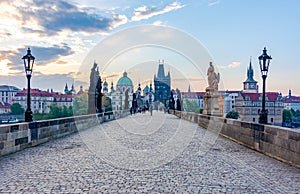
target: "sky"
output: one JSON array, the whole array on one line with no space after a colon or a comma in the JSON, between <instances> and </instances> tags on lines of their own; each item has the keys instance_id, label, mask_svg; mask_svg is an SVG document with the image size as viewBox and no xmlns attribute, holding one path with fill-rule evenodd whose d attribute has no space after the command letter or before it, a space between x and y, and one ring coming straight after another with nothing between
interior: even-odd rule
<instances>
[{"instance_id":1,"label":"sky","mask_svg":"<svg viewBox=\"0 0 300 194\"><path fill-rule=\"evenodd\" d=\"M290 88L293 95L300 95L300 66L298 59L300 48L300 32L299 13L300 1L296 0L250 0L245 1L235 0L169 0L165 1L143 0L136 1L122 0L55 0L51 1L37 0L0 0L0 84L12 85L22 88L26 87L26 80L22 59L28 47L32 49L32 53L36 58L32 80L32 87L43 89L52 88L57 91L63 91L66 82L69 86L74 83L77 89L82 85L87 89L89 73L94 61L98 63L102 77L108 81L116 84L123 71L127 71L135 84L149 84L153 79L153 74L157 73L158 61L164 59L166 70L171 72L172 82L172 88L178 88L182 91L186 91L190 83L193 91L204 91L207 84L206 72L210 60L221 75L221 89L230 90L243 90L242 82L246 80L246 73L251 57L252 65L254 69L254 78L258 83L261 92L262 87L262 81L257 58L265 46L272 57L267 80L267 91L275 91L287 95Z\"/></svg>"}]
</instances>

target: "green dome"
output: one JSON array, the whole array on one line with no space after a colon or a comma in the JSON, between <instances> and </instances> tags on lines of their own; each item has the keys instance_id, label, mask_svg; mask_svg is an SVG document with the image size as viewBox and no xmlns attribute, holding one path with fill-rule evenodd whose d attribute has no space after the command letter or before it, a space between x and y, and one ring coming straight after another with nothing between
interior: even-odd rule
<instances>
[{"instance_id":1,"label":"green dome","mask_svg":"<svg viewBox=\"0 0 300 194\"><path fill-rule=\"evenodd\" d=\"M133 86L132 80L131 79L127 77L127 72L124 72L123 75L123 77L118 80L117 85L118 86Z\"/></svg>"}]
</instances>

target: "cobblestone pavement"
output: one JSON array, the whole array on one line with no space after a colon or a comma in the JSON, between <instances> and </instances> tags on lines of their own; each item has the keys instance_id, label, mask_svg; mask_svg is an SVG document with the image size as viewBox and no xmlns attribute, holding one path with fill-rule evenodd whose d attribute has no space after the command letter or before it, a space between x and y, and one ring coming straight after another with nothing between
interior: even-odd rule
<instances>
[{"instance_id":1,"label":"cobblestone pavement","mask_svg":"<svg viewBox=\"0 0 300 194\"><path fill-rule=\"evenodd\" d=\"M174 116L154 111L152 118L149 113L135 115L102 124L98 127L91 128L69 136L59 139L0 158L0 193L10 192L15 193L133 193L275 193L300 193L300 169L292 167L202 129L195 124L179 119Z\"/></svg>"}]
</instances>

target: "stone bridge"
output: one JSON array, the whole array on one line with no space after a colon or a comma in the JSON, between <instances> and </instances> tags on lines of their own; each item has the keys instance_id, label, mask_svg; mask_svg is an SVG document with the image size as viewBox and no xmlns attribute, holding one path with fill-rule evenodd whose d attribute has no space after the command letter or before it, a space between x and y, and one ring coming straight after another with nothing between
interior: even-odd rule
<instances>
[{"instance_id":1,"label":"stone bridge","mask_svg":"<svg viewBox=\"0 0 300 194\"><path fill-rule=\"evenodd\" d=\"M28 148L11 154L5 155L0 158L0 193L10 192L15 193L124 193L300 193L300 169L274 159L261 153L223 137L218 133L205 129L194 123L181 119L174 115L154 111L151 117L149 113L143 114L138 114L102 123L95 126L89 126L89 122L79 123L80 127L87 129L50 141L43 140L41 145L36 146L24 146ZM38 135L44 139L43 133L28 137L34 145L34 136ZM22 144L17 136L13 143ZM51 126L51 123L47 123L42 126ZM11 138L6 135L7 141Z\"/></svg>"}]
</instances>

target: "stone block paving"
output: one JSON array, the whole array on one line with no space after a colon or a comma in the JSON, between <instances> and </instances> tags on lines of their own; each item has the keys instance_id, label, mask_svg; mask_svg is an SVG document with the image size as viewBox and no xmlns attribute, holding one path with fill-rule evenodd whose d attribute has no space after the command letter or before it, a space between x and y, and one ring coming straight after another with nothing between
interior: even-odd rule
<instances>
[{"instance_id":1,"label":"stone block paving","mask_svg":"<svg viewBox=\"0 0 300 194\"><path fill-rule=\"evenodd\" d=\"M75 134L59 139L0 158L0 193L300 193L300 169L288 165L240 145L203 129L192 123L179 119L174 116L154 111L152 118L149 113L139 114L102 124L97 127L85 130Z\"/></svg>"}]
</instances>

